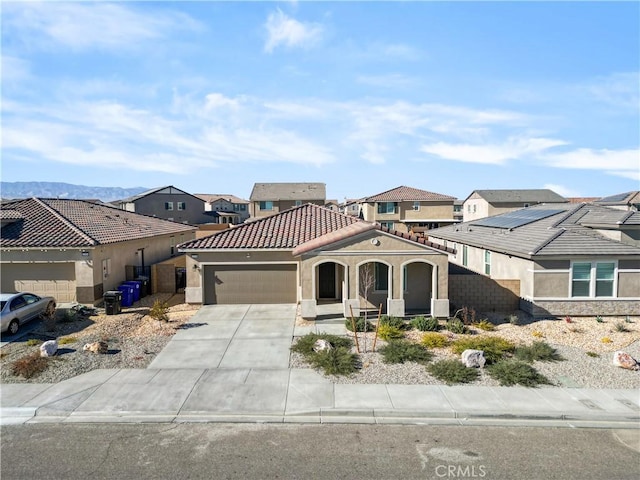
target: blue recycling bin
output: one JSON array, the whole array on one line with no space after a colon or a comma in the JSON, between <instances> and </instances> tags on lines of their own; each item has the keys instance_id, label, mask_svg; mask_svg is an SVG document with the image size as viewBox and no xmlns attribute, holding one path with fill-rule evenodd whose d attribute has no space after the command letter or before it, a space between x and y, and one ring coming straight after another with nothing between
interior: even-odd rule
<instances>
[{"instance_id":1,"label":"blue recycling bin","mask_svg":"<svg viewBox=\"0 0 640 480\"><path fill-rule=\"evenodd\" d=\"M127 284L121 284L117 289L122 292L122 307L128 307L133 305L134 300L134 286Z\"/></svg>"},{"instance_id":2,"label":"blue recycling bin","mask_svg":"<svg viewBox=\"0 0 640 480\"><path fill-rule=\"evenodd\" d=\"M141 282L137 281L127 281L122 283L125 285L130 285L134 288L133 295L133 302L136 302L140 300L141 296Z\"/></svg>"}]
</instances>

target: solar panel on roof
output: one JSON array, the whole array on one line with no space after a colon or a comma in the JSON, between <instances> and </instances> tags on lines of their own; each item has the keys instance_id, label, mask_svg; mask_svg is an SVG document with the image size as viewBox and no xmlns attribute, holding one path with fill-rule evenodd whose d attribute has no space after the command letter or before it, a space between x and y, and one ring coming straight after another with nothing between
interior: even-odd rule
<instances>
[{"instance_id":1,"label":"solar panel on roof","mask_svg":"<svg viewBox=\"0 0 640 480\"><path fill-rule=\"evenodd\" d=\"M629 196L630 192L625 192L627 193L623 193L610 196L605 198L601 198L598 202L605 202L603 203L612 202L620 202L624 200L628 196Z\"/></svg>"},{"instance_id":2,"label":"solar panel on roof","mask_svg":"<svg viewBox=\"0 0 640 480\"><path fill-rule=\"evenodd\" d=\"M472 225L506 229L515 228L543 219L564 211L556 209L555 210L535 209L525 209L494 216L475 220L471 222Z\"/></svg>"}]
</instances>

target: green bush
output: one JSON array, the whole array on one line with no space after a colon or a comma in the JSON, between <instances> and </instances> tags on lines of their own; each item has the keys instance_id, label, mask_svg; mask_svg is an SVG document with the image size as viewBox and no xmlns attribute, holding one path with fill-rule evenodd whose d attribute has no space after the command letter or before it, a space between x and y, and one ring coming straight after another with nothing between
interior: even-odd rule
<instances>
[{"instance_id":1,"label":"green bush","mask_svg":"<svg viewBox=\"0 0 640 480\"><path fill-rule=\"evenodd\" d=\"M443 381L448 384L467 383L471 382L477 379L479 372L474 368L469 368L457 360L442 360L427 366L427 371L437 379Z\"/></svg>"},{"instance_id":2,"label":"green bush","mask_svg":"<svg viewBox=\"0 0 640 480\"><path fill-rule=\"evenodd\" d=\"M27 346L38 346L42 344L43 342L42 340L36 339L28 339L26 343Z\"/></svg>"},{"instance_id":3,"label":"green bush","mask_svg":"<svg viewBox=\"0 0 640 480\"><path fill-rule=\"evenodd\" d=\"M71 344L77 342L77 338L75 337L63 337L58 341L59 345Z\"/></svg>"},{"instance_id":4,"label":"green bush","mask_svg":"<svg viewBox=\"0 0 640 480\"><path fill-rule=\"evenodd\" d=\"M402 330L393 326L386 324L381 324L378 328L378 335L382 340L388 341L394 339L403 338L404 334Z\"/></svg>"},{"instance_id":5,"label":"green bush","mask_svg":"<svg viewBox=\"0 0 640 480\"><path fill-rule=\"evenodd\" d=\"M311 333L299 338L295 344L291 346L291 350L301 354L306 357L317 353L313 349L314 344L320 339L328 341L334 348L343 348L350 349L353 345L351 338L328 334L319 334Z\"/></svg>"},{"instance_id":6,"label":"green bush","mask_svg":"<svg viewBox=\"0 0 640 480\"><path fill-rule=\"evenodd\" d=\"M528 364L520 361L506 360L508 361L500 361L486 368L490 376L500 382L501 385L506 386L520 385L528 387L535 387L542 384L552 384L546 377L542 375L534 368Z\"/></svg>"},{"instance_id":7,"label":"green bush","mask_svg":"<svg viewBox=\"0 0 640 480\"><path fill-rule=\"evenodd\" d=\"M495 329L495 325L489 321L485 319L484 319L479 322L473 324L474 327L484 331L494 331Z\"/></svg>"},{"instance_id":8,"label":"green bush","mask_svg":"<svg viewBox=\"0 0 640 480\"><path fill-rule=\"evenodd\" d=\"M586 355L593 358L599 358L600 356L601 355L597 353L592 351L588 351L587 350Z\"/></svg>"},{"instance_id":9,"label":"green bush","mask_svg":"<svg viewBox=\"0 0 640 480\"><path fill-rule=\"evenodd\" d=\"M34 352L28 355L15 360L12 365L12 374L21 376L27 379L34 377L46 369L48 365L48 358L40 356L40 351Z\"/></svg>"},{"instance_id":10,"label":"green bush","mask_svg":"<svg viewBox=\"0 0 640 480\"><path fill-rule=\"evenodd\" d=\"M615 331L618 332L624 333L625 332L629 332L629 330L625 324L624 322L617 322L615 325Z\"/></svg>"},{"instance_id":11,"label":"green bush","mask_svg":"<svg viewBox=\"0 0 640 480\"><path fill-rule=\"evenodd\" d=\"M362 317L358 317L353 320L355 320L356 330L357 332L374 331L374 328L371 322L367 321ZM349 331L353 331L353 323L352 318L345 318L345 326Z\"/></svg>"},{"instance_id":12,"label":"green bush","mask_svg":"<svg viewBox=\"0 0 640 480\"><path fill-rule=\"evenodd\" d=\"M565 359L557 352L557 350L545 342L541 341L538 341L529 346L520 346L515 348L515 358L522 361L530 363L534 361L560 361Z\"/></svg>"},{"instance_id":13,"label":"green bush","mask_svg":"<svg viewBox=\"0 0 640 480\"><path fill-rule=\"evenodd\" d=\"M468 349L482 350L487 363L495 363L503 358L509 353L513 353L515 346L512 342L500 337L479 337L467 337L458 339L452 343L452 352L459 354Z\"/></svg>"},{"instance_id":14,"label":"green bush","mask_svg":"<svg viewBox=\"0 0 640 480\"><path fill-rule=\"evenodd\" d=\"M396 328L400 330L407 330L409 327L408 323L402 318L384 315L380 319L380 325L387 325Z\"/></svg>"},{"instance_id":15,"label":"green bush","mask_svg":"<svg viewBox=\"0 0 640 480\"><path fill-rule=\"evenodd\" d=\"M387 345L383 347L379 350L383 357L383 361L386 363L397 363L414 362L423 364L431 360L432 354L423 346L403 340L393 340Z\"/></svg>"},{"instance_id":16,"label":"green bush","mask_svg":"<svg viewBox=\"0 0 640 480\"><path fill-rule=\"evenodd\" d=\"M519 325L520 323L520 321L517 315L515 314L510 314L505 320L509 322L510 324L515 325Z\"/></svg>"},{"instance_id":17,"label":"green bush","mask_svg":"<svg viewBox=\"0 0 640 480\"><path fill-rule=\"evenodd\" d=\"M449 339L445 335L435 332L427 332L422 335L421 344L428 348L442 348L448 346L450 343Z\"/></svg>"},{"instance_id":18,"label":"green bush","mask_svg":"<svg viewBox=\"0 0 640 480\"><path fill-rule=\"evenodd\" d=\"M356 371L359 366L359 357L347 348L343 347L334 347L334 349L316 353L307 357L313 367L321 369L328 375L348 375Z\"/></svg>"},{"instance_id":19,"label":"green bush","mask_svg":"<svg viewBox=\"0 0 640 480\"><path fill-rule=\"evenodd\" d=\"M159 300L156 300L150 310L148 314L150 317L158 321L168 322L169 320L168 311L169 313L169 306L167 302L163 302Z\"/></svg>"},{"instance_id":20,"label":"green bush","mask_svg":"<svg viewBox=\"0 0 640 480\"><path fill-rule=\"evenodd\" d=\"M423 331L437 331L440 327L438 319L434 317L417 316L411 322L412 326L418 330Z\"/></svg>"},{"instance_id":21,"label":"green bush","mask_svg":"<svg viewBox=\"0 0 640 480\"><path fill-rule=\"evenodd\" d=\"M445 328L452 333L461 334L465 333L466 329L466 327L460 319L454 318L447 320L446 326Z\"/></svg>"}]
</instances>

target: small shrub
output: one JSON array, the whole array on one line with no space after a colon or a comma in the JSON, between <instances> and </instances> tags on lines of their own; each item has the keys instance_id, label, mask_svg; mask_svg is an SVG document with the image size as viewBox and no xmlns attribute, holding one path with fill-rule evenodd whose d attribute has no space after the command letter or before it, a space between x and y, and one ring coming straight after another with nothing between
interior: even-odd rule
<instances>
[{"instance_id":1,"label":"small shrub","mask_svg":"<svg viewBox=\"0 0 640 480\"><path fill-rule=\"evenodd\" d=\"M515 325L519 325L520 323L520 321L517 315L515 314L510 314L506 319L510 324Z\"/></svg>"},{"instance_id":2,"label":"small shrub","mask_svg":"<svg viewBox=\"0 0 640 480\"><path fill-rule=\"evenodd\" d=\"M459 354L468 349L483 350L485 358L489 364L498 362L508 354L514 352L515 346L512 342L500 337L468 337L464 338L460 338L452 343L452 352Z\"/></svg>"},{"instance_id":3,"label":"small shrub","mask_svg":"<svg viewBox=\"0 0 640 480\"><path fill-rule=\"evenodd\" d=\"M156 300L150 310L148 314L150 317L158 321L169 322L169 317L168 315L170 306L167 302L163 302L159 300Z\"/></svg>"},{"instance_id":4,"label":"small shrub","mask_svg":"<svg viewBox=\"0 0 640 480\"><path fill-rule=\"evenodd\" d=\"M12 367L12 372L14 375L21 376L27 379L34 377L46 369L48 365L48 359L40 356L40 352L34 352L26 356L20 358L13 362Z\"/></svg>"},{"instance_id":5,"label":"small shrub","mask_svg":"<svg viewBox=\"0 0 640 480\"><path fill-rule=\"evenodd\" d=\"M357 332L373 331L374 328L371 322L367 321L362 317L360 317L353 319L355 322ZM353 331L353 322L351 318L345 318L345 326L349 331Z\"/></svg>"},{"instance_id":6,"label":"small shrub","mask_svg":"<svg viewBox=\"0 0 640 480\"><path fill-rule=\"evenodd\" d=\"M450 343L449 339L444 335L436 332L427 332L422 335L421 344L428 348L442 348L448 346Z\"/></svg>"},{"instance_id":7,"label":"small shrub","mask_svg":"<svg viewBox=\"0 0 640 480\"><path fill-rule=\"evenodd\" d=\"M564 319L566 323L573 323L573 322L570 316L566 316Z\"/></svg>"},{"instance_id":8,"label":"small shrub","mask_svg":"<svg viewBox=\"0 0 640 480\"><path fill-rule=\"evenodd\" d=\"M385 325L393 327L400 330L407 330L409 327L408 323L404 321L404 319L397 317L389 316L385 315L380 318L380 325Z\"/></svg>"},{"instance_id":9,"label":"small shrub","mask_svg":"<svg viewBox=\"0 0 640 480\"><path fill-rule=\"evenodd\" d=\"M61 321L65 323L71 323L77 320L78 316L77 311L71 308L64 310L63 313Z\"/></svg>"},{"instance_id":10,"label":"small shrub","mask_svg":"<svg viewBox=\"0 0 640 480\"><path fill-rule=\"evenodd\" d=\"M597 323L605 323L603 317L599 315L595 317L595 319Z\"/></svg>"},{"instance_id":11,"label":"small shrub","mask_svg":"<svg viewBox=\"0 0 640 480\"><path fill-rule=\"evenodd\" d=\"M615 331L618 332L624 333L625 332L629 332L629 330L623 322L617 322L615 325Z\"/></svg>"},{"instance_id":12,"label":"small shrub","mask_svg":"<svg viewBox=\"0 0 640 480\"><path fill-rule=\"evenodd\" d=\"M43 342L42 340L36 339L29 339L26 343L27 346L37 346L42 344Z\"/></svg>"},{"instance_id":13,"label":"small shrub","mask_svg":"<svg viewBox=\"0 0 640 480\"><path fill-rule=\"evenodd\" d=\"M495 329L495 325L486 319L484 319L479 322L474 323L473 325L474 327L484 331L494 331Z\"/></svg>"},{"instance_id":14,"label":"small shrub","mask_svg":"<svg viewBox=\"0 0 640 480\"><path fill-rule=\"evenodd\" d=\"M326 375L348 375L356 371L359 366L359 357L347 348L343 347L336 347L331 350L315 353L309 357L311 365L315 368L323 369Z\"/></svg>"},{"instance_id":15,"label":"small shrub","mask_svg":"<svg viewBox=\"0 0 640 480\"><path fill-rule=\"evenodd\" d=\"M64 337L60 339L59 338L58 344L60 345L71 344L76 342L79 340L75 337Z\"/></svg>"},{"instance_id":16,"label":"small shrub","mask_svg":"<svg viewBox=\"0 0 640 480\"><path fill-rule=\"evenodd\" d=\"M433 317L417 316L411 322L412 326L418 330L423 331L437 331L439 328L439 322L437 318Z\"/></svg>"},{"instance_id":17,"label":"small shrub","mask_svg":"<svg viewBox=\"0 0 640 480\"><path fill-rule=\"evenodd\" d=\"M335 348L344 348L349 349L352 347L353 343L351 339L346 337L328 334L319 334L311 333L299 338L299 339L295 344L291 346L291 350L306 356L312 355L316 353L313 349L315 342L319 339L326 340Z\"/></svg>"},{"instance_id":18,"label":"small shrub","mask_svg":"<svg viewBox=\"0 0 640 480\"><path fill-rule=\"evenodd\" d=\"M430 374L439 380L443 381L448 384L467 383L471 382L477 379L479 372L474 368L469 368L457 360L442 360L427 366L427 369Z\"/></svg>"},{"instance_id":19,"label":"small shrub","mask_svg":"<svg viewBox=\"0 0 640 480\"><path fill-rule=\"evenodd\" d=\"M463 307L454 314L454 318L458 318L462 321L464 325L470 325L476 322L475 321L476 311L472 308L467 307Z\"/></svg>"},{"instance_id":20,"label":"small shrub","mask_svg":"<svg viewBox=\"0 0 640 480\"><path fill-rule=\"evenodd\" d=\"M396 327L386 324L381 324L378 328L378 335L382 340L388 341L394 339L403 338L404 334L402 330Z\"/></svg>"},{"instance_id":21,"label":"small shrub","mask_svg":"<svg viewBox=\"0 0 640 480\"><path fill-rule=\"evenodd\" d=\"M465 333L466 329L466 327L462 321L456 318L452 318L447 321L446 325L446 329L452 333L461 334Z\"/></svg>"},{"instance_id":22,"label":"small shrub","mask_svg":"<svg viewBox=\"0 0 640 480\"><path fill-rule=\"evenodd\" d=\"M557 352L557 350L545 342L538 341L529 346L520 346L515 348L515 357L516 359L530 363L534 361L560 361L565 359Z\"/></svg>"},{"instance_id":23,"label":"small shrub","mask_svg":"<svg viewBox=\"0 0 640 480\"><path fill-rule=\"evenodd\" d=\"M552 384L547 378L539 373L536 369L526 363L519 361L501 361L487 367L487 370L490 376L498 381L501 385L505 386L520 385L528 387L534 387L543 384Z\"/></svg>"},{"instance_id":24,"label":"small shrub","mask_svg":"<svg viewBox=\"0 0 640 480\"><path fill-rule=\"evenodd\" d=\"M397 363L414 362L423 364L427 362L432 358L432 354L423 346L403 340L394 340L379 350L383 357L383 361L386 363Z\"/></svg>"},{"instance_id":25,"label":"small shrub","mask_svg":"<svg viewBox=\"0 0 640 480\"><path fill-rule=\"evenodd\" d=\"M607 344L612 343L614 342L610 339L612 338L607 337L603 337L601 340L601 342Z\"/></svg>"},{"instance_id":26,"label":"small shrub","mask_svg":"<svg viewBox=\"0 0 640 480\"><path fill-rule=\"evenodd\" d=\"M631 319L629 315L625 316L625 320L624 318L625 323L634 323Z\"/></svg>"},{"instance_id":27,"label":"small shrub","mask_svg":"<svg viewBox=\"0 0 640 480\"><path fill-rule=\"evenodd\" d=\"M597 353L592 351L588 351L587 350L586 355L593 358L599 358L600 356L601 355Z\"/></svg>"},{"instance_id":28,"label":"small shrub","mask_svg":"<svg viewBox=\"0 0 640 480\"><path fill-rule=\"evenodd\" d=\"M541 331L535 330L532 332L532 336L536 337L537 338L544 338L544 334Z\"/></svg>"}]
</instances>

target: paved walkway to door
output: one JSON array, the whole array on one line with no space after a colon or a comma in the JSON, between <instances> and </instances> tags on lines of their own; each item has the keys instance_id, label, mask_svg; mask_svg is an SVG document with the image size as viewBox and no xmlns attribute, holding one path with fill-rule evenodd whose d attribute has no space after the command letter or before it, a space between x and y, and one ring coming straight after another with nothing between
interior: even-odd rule
<instances>
[{"instance_id":1,"label":"paved walkway to door","mask_svg":"<svg viewBox=\"0 0 640 480\"><path fill-rule=\"evenodd\" d=\"M183 328L178 331L162 351L157 355L148 368L153 369L169 369L264 368L289 368L290 348L294 331L296 312L296 304L278 304L276 305L207 305L202 307Z\"/></svg>"}]
</instances>

